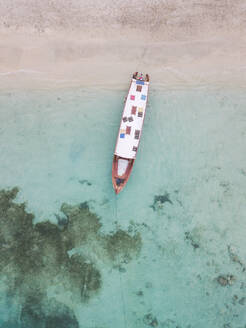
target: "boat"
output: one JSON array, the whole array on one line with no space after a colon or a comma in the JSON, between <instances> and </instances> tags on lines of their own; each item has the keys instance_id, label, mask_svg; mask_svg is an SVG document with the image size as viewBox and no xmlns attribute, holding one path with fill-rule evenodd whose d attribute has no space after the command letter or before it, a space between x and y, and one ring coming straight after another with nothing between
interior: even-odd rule
<instances>
[{"instance_id":1,"label":"boat","mask_svg":"<svg viewBox=\"0 0 246 328\"><path fill-rule=\"evenodd\" d=\"M148 97L149 81L149 74L144 75L135 72L132 77L127 97L126 97L117 139L113 158L112 171L112 181L115 192L117 195L124 188L130 176L136 157L139 146L145 115Z\"/></svg>"}]
</instances>

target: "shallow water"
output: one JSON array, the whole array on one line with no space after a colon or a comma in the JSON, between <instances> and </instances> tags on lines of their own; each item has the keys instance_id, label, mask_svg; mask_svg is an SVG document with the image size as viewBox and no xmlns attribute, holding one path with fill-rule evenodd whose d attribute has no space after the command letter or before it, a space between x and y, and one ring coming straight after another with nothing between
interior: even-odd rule
<instances>
[{"instance_id":1,"label":"shallow water","mask_svg":"<svg viewBox=\"0 0 246 328\"><path fill-rule=\"evenodd\" d=\"M127 87L117 91L99 89L42 91L15 91L0 93L0 134L1 140L0 189L9 190L16 186L20 189L14 201L18 203L26 202L26 211L34 214L33 223L52 221L43 237L35 229L35 225L26 225L34 237L31 248L43 242L49 246L49 250L35 255L22 252L20 256L33 256L44 264L34 270L15 263L17 247L13 246L16 239L22 245L27 237L9 233L10 223L5 222L1 237L1 298L0 315L1 327L68 327L95 328L172 327L186 328L201 327L244 328L246 324L246 289L245 202L246 172L245 165L246 97L244 91L206 88L161 90L152 87L139 151L132 175L124 191L117 198L112 190L111 175L112 156ZM80 280L73 274L73 261L65 256L76 253L83 258L81 276L85 263L92 263L100 275L101 283L84 298L77 295L77 290L85 291L87 278ZM80 204L79 216L67 236L66 230L56 230L61 239L53 243L54 236L50 232L56 225L58 220L73 220L73 215L67 215L61 209L63 202L76 207ZM66 237L73 246L65 248L59 261L46 260L50 251L56 257L64 242ZM14 211L21 228L24 221L15 206L8 203L8 211ZM96 224L101 223L99 230L86 221L87 215ZM91 231L84 240L79 235L87 230ZM12 275L19 283L13 287Z\"/></svg>"}]
</instances>

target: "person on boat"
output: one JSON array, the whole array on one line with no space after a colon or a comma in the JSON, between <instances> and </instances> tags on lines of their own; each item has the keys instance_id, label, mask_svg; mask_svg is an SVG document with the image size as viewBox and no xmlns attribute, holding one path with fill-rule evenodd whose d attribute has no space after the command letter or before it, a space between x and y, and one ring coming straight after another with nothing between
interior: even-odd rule
<instances>
[{"instance_id":1,"label":"person on boat","mask_svg":"<svg viewBox=\"0 0 246 328\"><path fill-rule=\"evenodd\" d=\"M138 74L138 72L136 72L133 74L133 78L136 79Z\"/></svg>"},{"instance_id":2,"label":"person on boat","mask_svg":"<svg viewBox=\"0 0 246 328\"><path fill-rule=\"evenodd\" d=\"M143 79L143 74L141 72L139 79L140 80L142 81Z\"/></svg>"}]
</instances>

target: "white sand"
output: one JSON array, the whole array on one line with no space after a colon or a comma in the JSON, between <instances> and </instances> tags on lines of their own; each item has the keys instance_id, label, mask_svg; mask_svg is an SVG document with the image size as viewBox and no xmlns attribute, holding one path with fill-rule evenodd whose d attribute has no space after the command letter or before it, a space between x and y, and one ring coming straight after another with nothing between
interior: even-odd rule
<instances>
[{"instance_id":1,"label":"white sand","mask_svg":"<svg viewBox=\"0 0 246 328\"><path fill-rule=\"evenodd\" d=\"M42 88L76 86L122 87L129 79L129 75L136 70L150 73L152 83L162 86L188 86L210 84L244 86L246 81L246 7L244 0L220 0L215 2L211 0L164 1L142 0L140 5L139 1L119 0L90 1L80 0L69 1L33 0L11 1L0 0L0 88L21 87Z\"/></svg>"}]
</instances>

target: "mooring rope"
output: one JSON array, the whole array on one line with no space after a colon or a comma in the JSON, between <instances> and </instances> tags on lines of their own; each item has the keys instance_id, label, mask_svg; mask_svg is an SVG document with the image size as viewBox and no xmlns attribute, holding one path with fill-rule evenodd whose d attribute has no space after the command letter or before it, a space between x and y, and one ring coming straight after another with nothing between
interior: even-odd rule
<instances>
[{"instance_id":1,"label":"mooring rope","mask_svg":"<svg viewBox=\"0 0 246 328\"><path fill-rule=\"evenodd\" d=\"M119 271L120 283L120 287L121 299L123 312L124 322L124 327L127 328L127 321L126 310L126 306L125 301L124 294L122 286L122 279L120 269L120 256L121 255L117 256L117 264ZM116 227L118 227L118 215L117 200L117 196L115 193L115 215Z\"/></svg>"}]
</instances>

